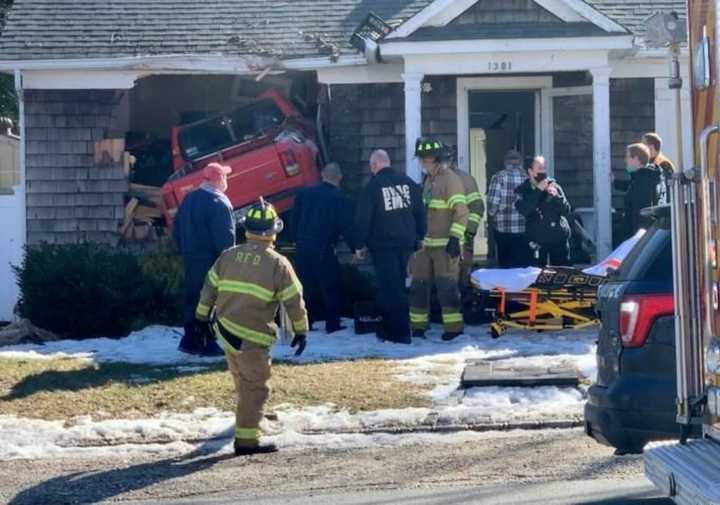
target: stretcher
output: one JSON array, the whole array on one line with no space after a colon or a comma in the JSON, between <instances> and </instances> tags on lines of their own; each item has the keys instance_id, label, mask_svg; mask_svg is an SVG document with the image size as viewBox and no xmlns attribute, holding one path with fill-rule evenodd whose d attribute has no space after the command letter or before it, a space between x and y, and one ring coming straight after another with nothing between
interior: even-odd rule
<instances>
[{"instance_id":1,"label":"stretcher","mask_svg":"<svg viewBox=\"0 0 720 505\"><path fill-rule=\"evenodd\" d=\"M605 281L605 277L586 273L580 270L567 267L547 267L538 270L536 279L532 284L522 290L508 290L500 286L488 291L482 290L490 299L496 302L495 317L490 326L491 337L497 338L504 334L508 328L524 329L543 331L586 328L599 324L595 311L598 287ZM480 289L477 277L473 277L473 286Z\"/></svg>"},{"instance_id":2,"label":"stretcher","mask_svg":"<svg viewBox=\"0 0 720 505\"><path fill-rule=\"evenodd\" d=\"M470 279L473 287L480 295L490 299L496 304L494 320L490 323L490 331L493 338L498 338L510 328L543 331L587 328L600 324L595 312L598 287L605 282L608 270L617 269L630 251L640 240L644 234L644 230L640 230L637 234L624 242L604 260L599 264L584 270L568 267L546 267L542 269L531 267L519 269L483 269L475 271Z\"/></svg>"}]
</instances>

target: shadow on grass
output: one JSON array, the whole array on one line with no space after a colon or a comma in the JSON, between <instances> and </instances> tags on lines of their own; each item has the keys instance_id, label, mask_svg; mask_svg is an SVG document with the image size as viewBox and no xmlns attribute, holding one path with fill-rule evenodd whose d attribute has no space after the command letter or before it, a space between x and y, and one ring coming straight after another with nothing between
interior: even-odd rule
<instances>
[{"instance_id":1,"label":"shadow on grass","mask_svg":"<svg viewBox=\"0 0 720 505\"><path fill-rule=\"evenodd\" d=\"M203 370L195 370L190 373L184 372L175 366L158 366L138 365L123 363L104 363L98 366L90 364L86 367L73 370L48 370L26 376L12 386L11 392L0 398L0 401L9 401L27 398L42 392L73 392L106 386L114 383L138 386L146 385L173 380L191 375L213 373L226 370L226 366L224 362L203 365Z\"/></svg>"},{"instance_id":2,"label":"shadow on grass","mask_svg":"<svg viewBox=\"0 0 720 505\"><path fill-rule=\"evenodd\" d=\"M216 464L232 458L232 454L214 454L223 446L221 441L209 441L188 455L99 472L79 472L52 478L20 492L10 501L10 505L25 505L41 503L64 503L83 504L103 502L122 494L146 488L173 479L181 479L190 475L210 468Z\"/></svg>"}]
</instances>

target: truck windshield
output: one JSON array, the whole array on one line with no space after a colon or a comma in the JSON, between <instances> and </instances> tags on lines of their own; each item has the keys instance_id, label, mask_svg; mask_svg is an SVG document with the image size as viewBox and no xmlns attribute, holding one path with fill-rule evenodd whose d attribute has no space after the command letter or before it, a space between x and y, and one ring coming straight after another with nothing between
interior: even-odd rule
<instances>
[{"instance_id":1,"label":"truck windshield","mask_svg":"<svg viewBox=\"0 0 720 505\"><path fill-rule=\"evenodd\" d=\"M226 115L217 116L190 126L182 130L179 135L179 142L184 158L188 160L194 160L219 151L228 147L248 141L261 135L266 130L281 125L285 119L284 114L272 100L262 100L234 110Z\"/></svg>"}]
</instances>

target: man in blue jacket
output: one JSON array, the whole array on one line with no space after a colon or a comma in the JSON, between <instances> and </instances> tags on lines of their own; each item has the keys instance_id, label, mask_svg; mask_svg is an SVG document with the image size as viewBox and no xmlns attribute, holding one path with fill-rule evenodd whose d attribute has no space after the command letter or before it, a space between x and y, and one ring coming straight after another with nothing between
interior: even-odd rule
<instances>
[{"instance_id":1,"label":"man in blue jacket","mask_svg":"<svg viewBox=\"0 0 720 505\"><path fill-rule=\"evenodd\" d=\"M340 166L336 163L330 163L321 170L322 182L318 185L303 189L296 196L293 212L296 247L296 266L304 291L304 295L311 321L323 319L322 313L319 309L321 304L324 309L325 330L328 334L342 329L340 316L342 298L341 273L335 250L341 236L347 241L351 241L352 217L352 204L339 188L342 178Z\"/></svg>"},{"instance_id":2,"label":"man in blue jacket","mask_svg":"<svg viewBox=\"0 0 720 505\"><path fill-rule=\"evenodd\" d=\"M409 177L392 169L389 155L384 150L377 150L370 157L370 167L373 177L363 190L359 200L356 218L356 237L357 258L364 258L366 249L370 251L378 282L376 305L382 317L383 331L379 338L399 343L411 344L408 293L406 282L408 261L413 252L421 247L427 229L426 216L420 187Z\"/></svg>"},{"instance_id":3,"label":"man in blue jacket","mask_svg":"<svg viewBox=\"0 0 720 505\"><path fill-rule=\"evenodd\" d=\"M178 347L180 351L191 354L208 355L223 355L222 351L213 338L208 325L196 320L195 312L206 275L212 266L223 251L235 245L235 224L232 213L231 203L224 193L228 187L227 176L231 171L231 167L211 162L203 170L204 181L199 188L187 195L180 206L173 225L173 238L182 257L185 269L184 288L184 335Z\"/></svg>"}]
</instances>

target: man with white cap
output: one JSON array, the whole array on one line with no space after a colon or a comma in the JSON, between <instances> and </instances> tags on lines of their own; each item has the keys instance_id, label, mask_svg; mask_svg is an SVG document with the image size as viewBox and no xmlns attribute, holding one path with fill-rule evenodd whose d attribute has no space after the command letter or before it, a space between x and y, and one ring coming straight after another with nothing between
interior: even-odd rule
<instances>
[{"instance_id":1,"label":"man with white cap","mask_svg":"<svg viewBox=\"0 0 720 505\"><path fill-rule=\"evenodd\" d=\"M184 335L178 347L180 351L191 354L208 355L223 355L222 351L215 341L207 323L198 321L195 316L195 312L206 275L223 251L235 245L235 224L232 213L232 206L225 194L228 186L227 176L231 171L231 167L211 162L203 170L204 180L200 187L186 196L180 206L173 225L173 237L183 260L185 266L183 315L184 323Z\"/></svg>"}]
</instances>

